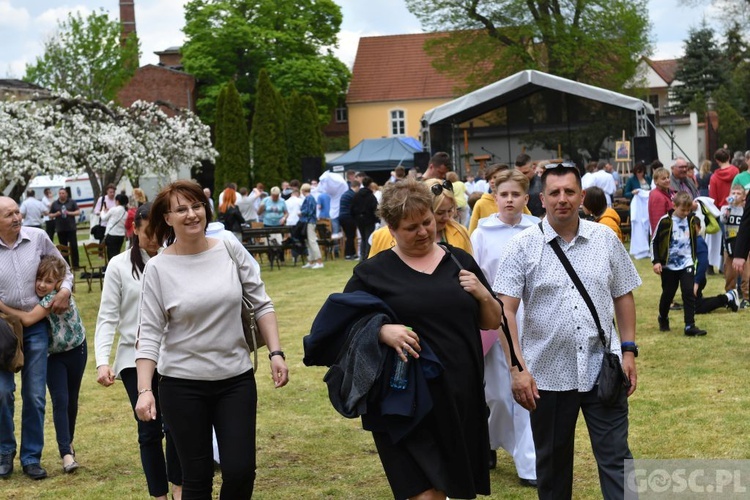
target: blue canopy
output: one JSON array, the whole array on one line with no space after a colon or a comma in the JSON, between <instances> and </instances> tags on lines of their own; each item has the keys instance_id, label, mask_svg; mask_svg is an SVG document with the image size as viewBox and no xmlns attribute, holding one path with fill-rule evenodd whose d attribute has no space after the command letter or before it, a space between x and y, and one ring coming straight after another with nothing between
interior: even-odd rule
<instances>
[{"instance_id":1,"label":"blue canopy","mask_svg":"<svg viewBox=\"0 0 750 500\"><path fill-rule=\"evenodd\" d=\"M414 167L414 153L421 152L422 148L418 141L408 137L402 138L392 137L394 138L364 139L348 152L333 160L326 162L330 167L343 167L333 170L337 171L343 168L364 171L372 171L391 170L400 165L406 168Z\"/></svg>"}]
</instances>

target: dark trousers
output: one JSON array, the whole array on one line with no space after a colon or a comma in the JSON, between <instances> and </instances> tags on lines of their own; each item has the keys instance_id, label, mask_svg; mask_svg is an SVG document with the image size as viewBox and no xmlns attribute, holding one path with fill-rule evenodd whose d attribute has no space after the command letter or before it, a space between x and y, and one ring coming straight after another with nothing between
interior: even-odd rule
<instances>
[{"instance_id":1,"label":"dark trousers","mask_svg":"<svg viewBox=\"0 0 750 500\"><path fill-rule=\"evenodd\" d=\"M78 409L79 393L87 359L87 344L85 339L80 345L68 351L50 354L47 359L47 382L53 409L53 419L60 458L73 453L72 444L74 438Z\"/></svg>"},{"instance_id":2,"label":"dark trousers","mask_svg":"<svg viewBox=\"0 0 750 500\"><path fill-rule=\"evenodd\" d=\"M71 255L71 262L69 263L72 268L78 268L80 263L79 258L79 252L76 231L58 231L58 240L61 245L67 245L70 247Z\"/></svg>"},{"instance_id":3,"label":"dark trousers","mask_svg":"<svg viewBox=\"0 0 750 500\"><path fill-rule=\"evenodd\" d=\"M220 499L248 499L252 497L256 470L255 430L256 426L257 393L253 369L243 374L224 380L212 381L190 380L162 376L160 383L160 401L163 418L173 435L183 472L183 500L212 498L213 464L212 426L215 430L221 460L222 482Z\"/></svg>"},{"instance_id":4,"label":"dark trousers","mask_svg":"<svg viewBox=\"0 0 750 500\"><path fill-rule=\"evenodd\" d=\"M370 246L369 239L373 232L374 232L375 226L374 224L363 224L357 223L357 227L360 233L360 259L363 261L367 259L369 255L370 250Z\"/></svg>"},{"instance_id":5,"label":"dark trousers","mask_svg":"<svg viewBox=\"0 0 750 500\"><path fill-rule=\"evenodd\" d=\"M357 226L355 220L351 217L340 217L339 219L341 227L345 235L345 248L344 253L345 257L352 257L356 255L356 250L355 246Z\"/></svg>"},{"instance_id":6,"label":"dark trousers","mask_svg":"<svg viewBox=\"0 0 750 500\"><path fill-rule=\"evenodd\" d=\"M155 497L166 495L169 490L168 482L178 485L182 485L182 471L174 442L170 432L162 422L161 412L159 408L159 376L156 372L152 383L152 389L157 407L157 419L146 422L139 420L135 414L135 407L138 398L137 375L135 368L126 368L119 373L132 407L138 430L138 440L142 467L145 475L150 496ZM166 460L162 441L166 437Z\"/></svg>"},{"instance_id":7,"label":"dark trousers","mask_svg":"<svg viewBox=\"0 0 750 500\"><path fill-rule=\"evenodd\" d=\"M665 268L662 269L661 278L662 292L659 304L659 316L662 318L667 318L669 313L669 308L679 286L683 302L683 310L685 326L689 326L694 324L695 305L694 284L694 269L691 265L690 267L677 271L670 270Z\"/></svg>"},{"instance_id":8,"label":"dark trousers","mask_svg":"<svg viewBox=\"0 0 750 500\"><path fill-rule=\"evenodd\" d=\"M52 219L45 222L45 229L50 239L50 240L54 241L54 236L55 232L56 222L54 219Z\"/></svg>"},{"instance_id":9,"label":"dark trousers","mask_svg":"<svg viewBox=\"0 0 750 500\"><path fill-rule=\"evenodd\" d=\"M606 499L622 499L624 495L624 460L633 458L628 446L628 403L624 390L618 404L612 407L604 407L597 398L596 387L591 391L583 393L576 391L541 391L536 410L530 413L530 417L536 453L538 493L540 499L572 499L574 448L575 429L579 411L582 411L588 430L593 451L597 464L602 495Z\"/></svg>"},{"instance_id":10,"label":"dark trousers","mask_svg":"<svg viewBox=\"0 0 750 500\"><path fill-rule=\"evenodd\" d=\"M702 293L706 285L706 280L704 279L699 285L698 291L696 295L695 304L695 314L705 314L728 305L729 300L725 293L712 297L704 297Z\"/></svg>"},{"instance_id":11,"label":"dark trousers","mask_svg":"<svg viewBox=\"0 0 750 500\"><path fill-rule=\"evenodd\" d=\"M125 237L126 236L120 236L106 235L104 241L105 242L108 260L110 260L121 252L122 247Z\"/></svg>"}]
</instances>

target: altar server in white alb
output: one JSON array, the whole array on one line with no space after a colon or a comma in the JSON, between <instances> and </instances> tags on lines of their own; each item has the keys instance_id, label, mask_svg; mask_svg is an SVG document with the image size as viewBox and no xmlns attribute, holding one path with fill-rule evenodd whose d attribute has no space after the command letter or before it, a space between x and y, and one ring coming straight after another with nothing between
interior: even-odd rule
<instances>
[{"instance_id":1,"label":"altar server in white alb","mask_svg":"<svg viewBox=\"0 0 750 500\"><path fill-rule=\"evenodd\" d=\"M492 452L491 468L496 460L496 449L501 447L512 455L521 484L525 486L536 487L536 456L528 411L513 400L509 364L501 344L505 339L495 331L482 331L485 360L485 397L490 410L489 421L490 444ZM514 169L496 173L494 194L498 207L498 212L480 220L476 230L470 235L475 258L489 282L493 282L497 274L500 258L507 243L514 235L539 222L539 218L522 213L528 201L529 179L519 171ZM518 316L524 313L520 306ZM518 321L519 327L523 321Z\"/></svg>"}]
</instances>

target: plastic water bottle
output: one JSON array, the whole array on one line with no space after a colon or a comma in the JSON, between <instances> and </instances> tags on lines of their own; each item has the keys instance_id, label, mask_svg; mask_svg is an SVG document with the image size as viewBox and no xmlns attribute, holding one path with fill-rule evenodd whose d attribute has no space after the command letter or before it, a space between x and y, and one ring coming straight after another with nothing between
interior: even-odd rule
<instances>
[{"instance_id":1,"label":"plastic water bottle","mask_svg":"<svg viewBox=\"0 0 750 500\"><path fill-rule=\"evenodd\" d=\"M67 218L68 212L67 207L63 205L61 209L61 216L63 219Z\"/></svg>"},{"instance_id":2,"label":"plastic water bottle","mask_svg":"<svg viewBox=\"0 0 750 500\"><path fill-rule=\"evenodd\" d=\"M394 364L393 374L390 380L390 387L399 390L405 390L408 384L408 363L402 360L400 356L396 356ZM403 353L408 360L410 356L404 348Z\"/></svg>"}]
</instances>

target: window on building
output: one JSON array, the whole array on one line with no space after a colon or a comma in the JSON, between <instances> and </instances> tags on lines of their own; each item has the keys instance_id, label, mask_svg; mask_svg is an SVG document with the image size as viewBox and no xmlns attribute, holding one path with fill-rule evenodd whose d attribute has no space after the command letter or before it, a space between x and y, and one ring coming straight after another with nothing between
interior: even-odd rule
<instances>
[{"instance_id":1,"label":"window on building","mask_svg":"<svg viewBox=\"0 0 750 500\"><path fill-rule=\"evenodd\" d=\"M344 123L348 122L348 111L346 107L340 107L335 109L335 119L337 123Z\"/></svg>"},{"instance_id":2,"label":"window on building","mask_svg":"<svg viewBox=\"0 0 750 500\"><path fill-rule=\"evenodd\" d=\"M401 136L406 134L405 127L405 114L404 110L393 110L390 112L391 132L391 136Z\"/></svg>"},{"instance_id":3,"label":"window on building","mask_svg":"<svg viewBox=\"0 0 750 500\"><path fill-rule=\"evenodd\" d=\"M648 102L653 106L656 111L659 111L660 106L659 105L659 98L658 94L651 94L650 96L649 94Z\"/></svg>"}]
</instances>

